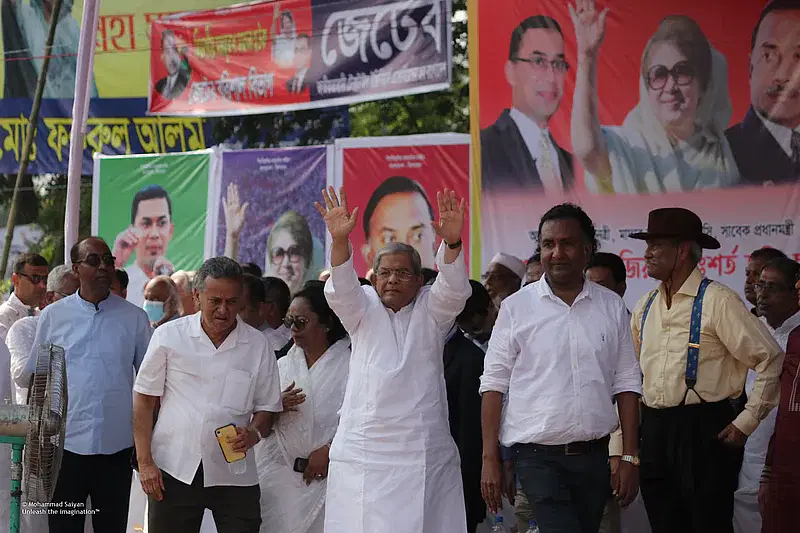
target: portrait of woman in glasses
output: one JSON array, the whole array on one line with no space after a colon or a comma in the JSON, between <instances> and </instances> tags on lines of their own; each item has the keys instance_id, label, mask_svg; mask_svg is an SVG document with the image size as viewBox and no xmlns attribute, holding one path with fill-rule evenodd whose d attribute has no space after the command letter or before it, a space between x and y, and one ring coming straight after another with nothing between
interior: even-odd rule
<instances>
[{"instance_id":1,"label":"portrait of woman in glasses","mask_svg":"<svg viewBox=\"0 0 800 533\"><path fill-rule=\"evenodd\" d=\"M314 265L314 259L315 243L306 218L294 210L290 210L283 213L274 224L267 238L265 275L277 277L286 282L293 294L297 292L305 281L317 278L321 269Z\"/></svg>"},{"instance_id":2,"label":"portrait of woman in glasses","mask_svg":"<svg viewBox=\"0 0 800 533\"><path fill-rule=\"evenodd\" d=\"M341 323L326 301L323 290L324 283L314 282L305 285L294 297L286 315L285 324L290 330L294 344L286 356L278 360L284 410L273 427L273 432L256 447L256 460L261 490L262 532L309 533L323 533L323 523L329 448L339 422L339 413L344 397L350 358L350 341Z\"/></svg>"},{"instance_id":3,"label":"portrait of woman in glasses","mask_svg":"<svg viewBox=\"0 0 800 533\"><path fill-rule=\"evenodd\" d=\"M598 67L601 44L605 35L607 9L598 13L592 0L577 0L575 7L570 4L570 14L575 28L578 52L578 62L572 114L571 133L574 154L586 170L586 184L591 192L603 194L649 194L734 186L739 180L739 173L724 132L730 121L732 110L728 89L727 63L723 55L713 49L697 23L689 17L676 15L664 18L646 45L643 53L639 77L640 101L628 114L621 126L600 126L598 88Z\"/></svg>"}]
</instances>

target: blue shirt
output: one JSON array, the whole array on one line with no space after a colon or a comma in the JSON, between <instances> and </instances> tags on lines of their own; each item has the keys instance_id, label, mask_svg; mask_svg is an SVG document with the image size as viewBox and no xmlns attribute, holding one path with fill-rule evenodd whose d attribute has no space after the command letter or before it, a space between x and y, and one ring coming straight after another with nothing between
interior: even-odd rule
<instances>
[{"instance_id":1,"label":"blue shirt","mask_svg":"<svg viewBox=\"0 0 800 533\"><path fill-rule=\"evenodd\" d=\"M19 381L27 385L35 370L38 345L51 343L64 348L67 369L68 397L67 423L65 433L65 449L73 453L85 455L112 454L133 446L132 409L134 370L138 371L152 335L147 314L140 308L113 294L96 306L84 300L77 293L46 307L40 315L30 359Z\"/></svg>"}]
</instances>

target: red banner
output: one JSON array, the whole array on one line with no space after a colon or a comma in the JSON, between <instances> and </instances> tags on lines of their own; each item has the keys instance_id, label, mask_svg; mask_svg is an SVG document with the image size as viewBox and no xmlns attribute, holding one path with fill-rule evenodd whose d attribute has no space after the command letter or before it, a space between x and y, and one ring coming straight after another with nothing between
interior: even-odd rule
<instances>
[{"instance_id":1,"label":"red banner","mask_svg":"<svg viewBox=\"0 0 800 533\"><path fill-rule=\"evenodd\" d=\"M148 111L152 114L173 115L226 115L275 112L338 105L442 89L449 86L451 73L450 0L419 0L388 3L371 0L278 0L196 12L154 21L151 34L151 67Z\"/></svg>"},{"instance_id":2,"label":"red banner","mask_svg":"<svg viewBox=\"0 0 800 533\"><path fill-rule=\"evenodd\" d=\"M581 13L570 13L568 0L504 0L489 2L471 2L470 64L474 155L481 160L474 174L480 189L483 267L497 251L513 254L524 260L536 252L540 217L552 206L566 201L580 204L594 220L602 250L622 255L628 268L629 304L654 285L644 271L644 243L628 236L645 227L650 209L677 206L693 209L721 244L721 250L706 250L699 267L707 275L741 291L749 253L766 244L792 255L800 249L794 226L800 222L798 206L800 167L789 141L800 129L800 77L796 76L800 9L791 6L764 12L765 0L731 3L724 0L672 0L666 4L628 0L578 2ZM598 16L608 9L602 26Z\"/></svg>"},{"instance_id":3,"label":"red banner","mask_svg":"<svg viewBox=\"0 0 800 533\"><path fill-rule=\"evenodd\" d=\"M337 141L337 153L340 157L337 166L336 184L344 187L350 208L359 207L359 222L351 236L356 270L363 276L371 266L375 253L390 242L403 242L415 247L419 251L424 267L435 269L435 253L439 244L430 223L438 218L437 193L447 188L455 190L458 196L467 199L468 211L465 216L463 237L465 258L468 264L470 246L469 231L469 145L467 135L452 136L446 134L403 138L352 139Z\"/></svg>"}]
</instances>

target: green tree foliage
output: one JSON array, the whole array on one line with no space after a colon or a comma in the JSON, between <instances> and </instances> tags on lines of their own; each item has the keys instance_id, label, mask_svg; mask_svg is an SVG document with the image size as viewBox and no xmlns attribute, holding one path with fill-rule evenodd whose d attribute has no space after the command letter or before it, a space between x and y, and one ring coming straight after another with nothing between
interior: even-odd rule
<instances>
[{"instance_id":1,"label":"green tree foliage","mask_svg":"<svg viewBox=\"0 0 800 533\"><path fill-rule=\"evenodd\" d=\"M42 239L31 246L30 251L39 253L47 259L51 266L64 263L64 222L66 203L66 197L67 175L48 175L39 195L39 212L36 222L43 231ZM81 186L79 230L79 240L89 236L91 227L92 200L90 176L83 176Z\"/></svg>"}]
</instances>

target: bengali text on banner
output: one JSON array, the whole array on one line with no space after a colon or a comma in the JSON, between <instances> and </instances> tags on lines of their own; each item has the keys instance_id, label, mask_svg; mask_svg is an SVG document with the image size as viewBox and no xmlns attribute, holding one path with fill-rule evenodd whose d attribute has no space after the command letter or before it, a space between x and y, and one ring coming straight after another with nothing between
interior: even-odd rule
<instances>
[{"instance_id":1,"label":"bengali text on banner","mask_svg":"<svg viewBox=\"0 0 800 533\"><path fill-rule=\"evenodd\" d=\"M281 0L248 4L231 8L200 11L154 21L150 38L151 63L148 113L167 115L230 115L273 112L340 105L444 89L449 86L451 78L450 0L406 0L394 2L380 2L373 0Z\"/></svg>"}]
</instances>

